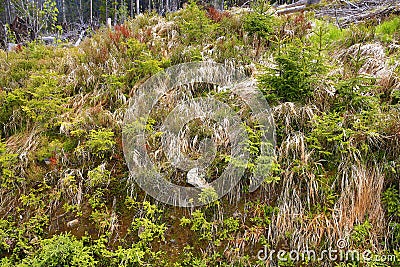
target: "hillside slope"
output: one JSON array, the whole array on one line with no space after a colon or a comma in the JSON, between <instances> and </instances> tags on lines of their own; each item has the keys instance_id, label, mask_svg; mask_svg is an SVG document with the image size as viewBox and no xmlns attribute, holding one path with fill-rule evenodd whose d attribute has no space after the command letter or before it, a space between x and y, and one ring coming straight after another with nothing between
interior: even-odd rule
<instances>
[{"instance_id":1,"label":"hillside slope","mask_svg":"<svg viewBox=\"0 0 400 267\"><path fill-rule=\"evenodd\" d=\"M303 252L309 248L318 253L330 249L370 251L374 257L367 266L399 266L400 216L399 176L400 170L400 123L399 50L400 19L393 16L380 23L371 20L341 29L328 22L315 19L310 12L277 17L264 5L254 6L254 12L235 8L223 13L213 9L206 11L191 2L183 9L163 17L150 13L141 15L112 29L101 29L77 47L60 46L52 47L32 43L15 52L0 51L0 119L1 123L0 162L0 266L269 266L364 266L360 259L324 259L310 261L292 256L291 251ZM191 97L212 96L235 109L247 132L250 158L243 179L227 196L203 207L183 208L158 203L132 181L124 157L122 142L123 119L131 98L148 78L162 70L183 62L212 61L237 69L258 82L258 87L270 104L276 127L276 154L270 172L266 172L263 185L253 193L248 192L253 165L260 158L261 132L245 104L232 94L208 84L191 84ZM172 182L185 186L185 174L173 168L161 147L162 121L185 95L178 86L161 99L145 125L148 152ZM207 172L209 182L217 178L231 160L229 143L217 153ZM186 138L213 136L214 125L192 120ZM264 248L287 251L283 257L263 259ZM202 149L189 143L187 153L197 159Z\"/></svg>"}]
</instances>

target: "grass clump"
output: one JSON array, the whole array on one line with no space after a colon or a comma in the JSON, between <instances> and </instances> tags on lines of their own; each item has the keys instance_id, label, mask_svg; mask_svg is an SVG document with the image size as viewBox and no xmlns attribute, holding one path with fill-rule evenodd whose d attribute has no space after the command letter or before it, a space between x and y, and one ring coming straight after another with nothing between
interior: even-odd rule
<instances>
[{"instance_id":1,"label":"grass clump","mask_svg":"<svg viewBox=\"0 0 400 267\"><path fill-rule=\"evenodd\" d=\"M376 34L381 41L385 43L389 43L394 41L398 39L400 36L400 18L396 16L397 17L394 17L389 20L385 21L376 27Z\"/></svg>"}]
</instances>

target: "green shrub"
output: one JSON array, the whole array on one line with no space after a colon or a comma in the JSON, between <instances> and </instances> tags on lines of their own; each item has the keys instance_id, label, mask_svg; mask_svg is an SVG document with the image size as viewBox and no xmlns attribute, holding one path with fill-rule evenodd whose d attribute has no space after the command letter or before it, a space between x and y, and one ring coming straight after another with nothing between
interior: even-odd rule
<instances>
[{"instance_id":1,"label":"green shrub","mask_svg":"<svg viewBox=\"0 0 400 267\"><path fill-rule=\"evenodd\" d=\"M75 237L68 234L61 234L42 241L40 249L34 254L23 260L23 263L17 266L24 267L42 267L72 266L80 267L83 266L96 266L96 262L89 247L85 246L82 240L77 240Z\"/></svg>"},{"instance_id":2,"label":"green shrub","mask_svg":"<svg viewBox=\"0 0 400 267\"><path fill-rule=\"evenodd\" d=\"M334 165L333 161L336 159L335 154L340 153L346 153L349 149L350 146L349 139L352 132L351 130L346 128L344 124L344 119L343 115L335 112L331 112L314 118L313 123L313 128L308 137L307 138L307 142L310 148L315 150L319 153L319 157L322 158L328 162L332 162L328 159L331 159Z\"/></svg>"},{"instance_id":3,"label":"green shrub","mask_svg":"<svg viewBox=\"0 0 400 267\"><path fill-rule=\"evenodd\" d=\"M7 149L5 144L0 140L0 188L8 188L10 187L18 181L15 176L15 172L12 166L16 163L18 154L13 154L7 153Z\"/></svg>"},{"instance_id":4,"label":"green shrub","mask_svg":"<svg viewBox=\"0 0 400 267\"><path fill-rule=\"evenodd\" d=\"M14 112L21 112L20 116L14 120L18 119L21 125L33 122L40 122L46 127L50 128L54 126L55 121L58 115L67 110L63 105L67 99L59 85L59 77L57 73L46 71L40 71L29 76L29 79L26 80L26 87L16 89L7 93L0 98L0 102L2 102L2 115L0 119L3 123L7 123ZM18 123L15 120L14 123Z\"/></svg>"},{"instance_id":5,"label":"green shrub","mask_svg":"<svg viewBox=\"0 0 400 267\"><path fill-rule=\"evenodd\" d=\"M49 141L48 138L44 137L42 139L42 144L41 146L36 153L36 156L39 161L42 161L56 155L56 154L60 153L61 150L63 146L63 144L58 140Z\"/></svg>"},{"instance_id":6,"label":"green shrub","mask_svg":"<svg viewBox=\"0 0 400 267\"><path fill-rule=\"evenodd\" d=\"M382 200L386 207L386 209L389 215L399 217L400 219L400 197L399 193L397 189L393 187L389 187L382 195Z\"/></svg>"},{"instance_id":7,"label":"green shrub","mask_svg":"<svg viewBox=\"0 0 400 267\"><path fill-rule=\"evenodd\" d=\"M257 43L256 46L256 56L260 55L259 54L260 48L262 43L269 39L270 36L273 31L273 24L277 22L277 20L274 20L272 15L268 11L270 7L263 1L257 1L253 8L253 11L249 13L244 17L243 26L244 30L249 33L250 36L254 37Z\"/></svg>"},{"instance_id":8,"label":"green shrub","mask_svg":"<svg viewBox=\"0 0 400 267\"><path fill-rule=\"evenodd\" d=\"M108 129L100 129L98 130L91 130L89 134L89 139L86 143L86 147L94 154L98 156L103 157L106 153L110 153L114 147L116 143L114 139L114 133L112 130Z\"/></svg>"},{"instance_id":9,"label":"green shrub","mask_svg":"<svg viewBox=\"0 0 400 267\"><path fill-rule=\"evenodd\" d=\"M181 35L181 39L184 44L189 44L200 43L205 41L205 39L212 40L214 36L214 32L217 27L217 24L213 24L211 19L208 18L204 9L198 6L194 0L190 0L187 7L173 14L171 19L175 20L178 26Z\"/></svg>"},{"instance_id":10,"label":"green shrub","mask_svg":"<svg viewBox=\"0 0 400 267\"><path fill-rule=\"evenodd\" d=\"M103 164L96 167L96 168L88 172L88 178L89 178L87 182L90 187L93 188L98 186L105 185L110 182L110 171L107 170Z\"/></svg>"},{"instance_id":11,"label":"green shrub","mask_svg":"<svg viewBox=\"0 0 400 267\"><path fill-rule=\"evenodd\" d=\"M204 213L200 210L196 210L191 214L193 218L187 218L183 217L181 220L180 225L183 226L192 224L191 225L191 230L199 233L200 235L200 240L212 240L213 234L212 229L213 223L208 221L207 220L204 215Z\"/></svg>"},{"instance_id":12,"label":"green shrub","mask_svg":"<svg viewBox=\"0 0 400 267\"><path fill-rule=\"evenodd\" d=\"M141 79L146 78L160 71L165 66L169 64L168 60L157 58L151 53L146 45L133 38L129 38L125 43L126 47L126 54L121 54L120 56L125 58L121 60L127 60L125 64L126 72L126 81L125 85L129 88Z\"/></svg>"},{"instance_id":13,"label":"green shrub","mask_svg":"<svg viewBox=\"0 0 400 267\"><path fill-rule=\"evenodd\" d=\"M139 239L145 244L146 244L154 240L154 239L165 240L164 235L167 228L166 228L165 224L158 224L147 218L136 218L134 222L133 223L133 229L137 230L141 229L138 235Z\"/></svg>"},{"instance_id":14,"label":"green shrub","mask_svg":"<svg viewBox=\"0 0 400 267\"><path fill-rule=\"evenodd\" d=\"M259 80L260 88L265 95L267 99L273 102L279 101L284 102L301 102L303 103L313 95L314 88L320 80L321 76L325 69L325 67L318 56L318 52L314 49L304 44L301 40L297 39L281 48L275 56L275 66L267 67L264 74L260 75L258 79Z\"/></svg>"},{"instance_id":15,"label":"green shrub","mask_svg":"<svg viewBox=\"0 0 400 267\"><path fill-rule=\"evenodd\" d=\"M367 248L369 244L370 232L372 228L372 226L367 219L365 222L359 225L354 226L354 227L353 231L351 235L351 239L354 241L357 246L361 246L363 248Z\"/></svg>"},{"instance_id":16,"label":"green shrub","mask_svg":"<svg viewBox=\"0 0 400 267\"><path fill-rule=\"evenodd\" d=\"M246 31L252 36L256 35L258 38L267 39L272 32L272 16L267 14L263 12L262 13L258 12L250 12L244 19L244 24L243 26L245 31Z\"/></svg>"},{"instance_id":17,"label":"green shrub","mask_svg":"<svg viewBox=\"0 0 400 267\"><path fill-rule=\"evenodd\" d=\"M202 61L203 57L199 48L194 46L190 46L182 45L172 51L170 57L171 65L174 65L187 62L191 62Z\"/></svg>"},{"instance_id":18,"label":"green shrub","mask_svg":"<svg viewBox=\"0 0 400 267\"><path fill-rule=\"evenodd\" d=\"M350 110L359 112L363 110L371 110L378 106L379 102L379 98L373 95L372 90L374 86L375 80L369 77L364 77L360 75L358 77L343 80L338 82L337 87L337 98L334 104L334 108L339 111L342 110Z\"/></svg>"}]
</instances>

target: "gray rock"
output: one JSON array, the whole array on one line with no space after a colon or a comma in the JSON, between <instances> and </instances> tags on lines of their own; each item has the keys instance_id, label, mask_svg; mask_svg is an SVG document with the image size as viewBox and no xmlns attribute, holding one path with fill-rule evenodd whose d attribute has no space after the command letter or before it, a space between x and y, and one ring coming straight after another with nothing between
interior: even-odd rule
<instances>
[{"instance_id":1,"label":"gray rock","mask_svg":"<svg viewBox=\"0 0 400 267\"><path fill-rule=\"evenodd\" d=\"M194 168L190 170L189 171L187 174L187 183L199 188L205 188L210 187L210 186L200 173L199 168Z\"/></svg>"},{"instance_id":2,"label":"gray rock","mask_svg":"<svg viewBox=\"0 0 400 267\"><path fill-rule=\"evenodd\" d=\"M13 51L17 46L17 44L13 43L7 43L7 51Z\"/></svg>"},{"instance_id":3,"label":"gray rock","mask_svg":"<svg viewBox=\"0 0 400 267\"><path fill-rule=\"evenodd\" d=\"M51 44L55 44L56 40L56 38L52 36L44 36L46 37L42 37L41 39L45 44L49 45Z\"/></svg>"}]
</instances>

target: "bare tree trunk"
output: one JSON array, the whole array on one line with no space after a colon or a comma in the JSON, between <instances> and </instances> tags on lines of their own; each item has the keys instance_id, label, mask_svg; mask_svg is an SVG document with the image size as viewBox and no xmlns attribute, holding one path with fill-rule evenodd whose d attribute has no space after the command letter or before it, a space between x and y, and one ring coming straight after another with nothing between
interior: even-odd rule
<instances>
[{"instance_id":1,"label":"bare tree trunk","mask_svg":"<svg viewBox=\"0 0 400 267\"><path fill-rule=\"evenodd\" d=\"M126 19L128 9L127 8L126 4L127 4L125 0L121 0L119 10L120 10L119 19L121 23L124 23Z\"/></svg>"},{"instance_id":2,"label":"bare tree trunk","mask_svg":"<svg viewBox=\"0 0 400 267\"><path fill-rule=\"evenodd\" d=\"M10 24L12 20L11 13L11 9L10 0L6 0L5 10L6 14L6 24Z\"/></svg>"},{"instance_id":3,"label":"bare tree trunk","mask_svg":"<svg viewBox=\"0 0 400 267\"><path fill-rule=\"evenodd\" d=\"M134 10L133 5L134 7L134 1L132 0L130 2L130 15L132 19L134 15Z\"/></svg>"},{"instance_id":4,"label":"bare tree trunk","mask_svg":"<svg viewBox=\"0 0 400 267\"><path fill-rule=\"evenodd\" d=\"M140 13L140 8L139 3L140 5L140 0L136 0L136 14L139 15Z\"/></svg>"},{"instance_id":5,"label":"bare tree trunk","mask_svg":"<svg viewBox=\"0 0 400 267\"><path fill-rule=\"evenodd\" d=\"M160 0L160 3L159 12L160 10L159 14L164 15L165 11L164 6L164 0Z\"/></svg>"},{"instance_id":6,"label":"bare tree trunk","mask_svg":"<svg viewBox=\"0 0 400 267\"><path fill-rule=\"evenodd\" d=\"M105 0L105 15L106 23L108 20L109 15L108 12L108 0Z\"/></svg>"},{"instance_id":7,"label":"bare tree trunk","mask_svg":"<svg viewBox=\"0 0 400 267\"><path fill-rule=\"evenodd\" d=\"M62 13L63 20L63 24L66 24L67 23L66 16L66 11L65 0L62 0L62 11L63 15Z\"/></svg>"},{"instance_id":8,"label":"bare tree trunk","mask_svg":"<svg viewBox=\"0 0 400 267\"><path fill-rule=\"evenodd\" d=\"M90 0L90 25L93 25L93 0Z\"/></svg>"},{"instance_id":9,"label":"bare tree trunk","mask_svg":"<svg viewBox=\"0 0 400 267\"><path fill-rule=\"evenodd\" d=\"M114 25L118 24L117 23L117 11L118 13L117 8L118 4L117 0L115 0L114 3Z\"/></svg>"},{"instance_id":10,"label":"bare tree trunk","mask_svg":"<svg viewBox=\"0 0 400 267\"><path fill-rule=\"evenodd\" d=\"M6 61L8 58L8 38L7 33L8 35L8 30L6 25L4 25L4 46L6 50L7 54L5 55L7 56Z\"/></svg>"},{"instance_id":11,"label":"bare tree trunk","mask_svg":"<svg viewBox=\"0 0 400 267\"><path fill-rule=\"evenodd\" d=\"M39 4L40 6L39 0L38 0L36 1L35 2L35 6L34 11L35 9L34 13L35 11L34 24L35 25L34 27L35 35L34 33L34 38L35 40L39 32L39 11L40 13Z\"/></svg>"},{"instance_id":12,"label":"bare tree trunk","mask_svg":"<svg viewBox=\"0 0 400 267\"><path fill-rule=\"evenodd\" d=\"M151 4L151 0L147 0L149 1L148 5L148 9L150 12L152 7Z\"/></svg>"},{"instance_id":13,"label":"bare tree trunk","mask_svg":"<svg viewBox=\"0 0 400 267\"><path fill-rule=\"evenodd\" d=\"M84 23L83 12L82 4L82 0L79 0L79 15L80 23L82 24Z\"/></svg>"}]
</instances>

